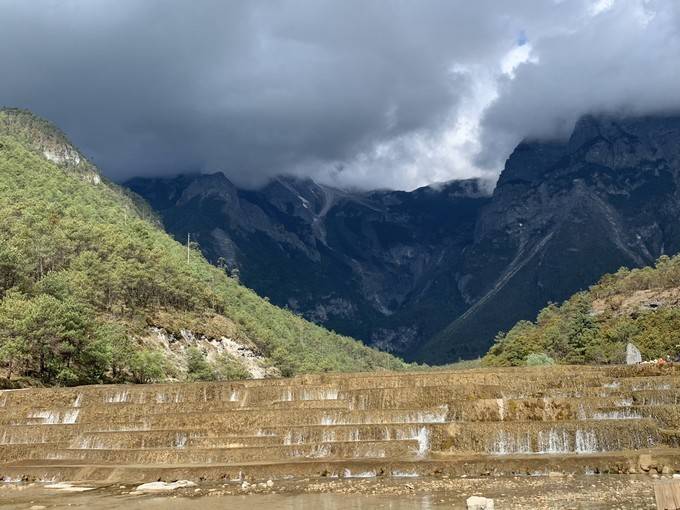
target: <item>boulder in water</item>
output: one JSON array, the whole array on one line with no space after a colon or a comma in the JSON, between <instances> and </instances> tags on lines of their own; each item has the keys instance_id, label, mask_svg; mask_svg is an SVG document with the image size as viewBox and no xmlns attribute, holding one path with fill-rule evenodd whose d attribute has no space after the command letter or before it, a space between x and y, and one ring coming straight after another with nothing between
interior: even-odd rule
<instances>
[{"instance_id":1,"label":"boulder in water","mask_svg":"<svg viewBox=\"0 0 680 510\"><path fill-rule=\"evenodd\" d=\"M632 365L637 364L642 362L642 358L640 350L632 343L628 343L626 349L626 365Z\"/></svg>"},{"instance_id":2,"label":"boulder in water","mask_svg":"<svg viewBox=\"0 0 680 510\"><path fill-rule=\"evenodd\" d=\"M141 492L162 492L175 490L181 488L193 487L197 484L188 480L181 480L169 483L160 481L147 483L141 485L136 488L136 491Z\"/></svg>"},{"instance_id":3,"label":"boulder in water","mask_svg":"<svg viewBox=\"0 0 680 510\"><path fill-rule=\"evenodd\" d=\"M477 496L471 496L466 500L467 510L494 510L494 500L489 498Z\"/></svg>"}]
</instances>

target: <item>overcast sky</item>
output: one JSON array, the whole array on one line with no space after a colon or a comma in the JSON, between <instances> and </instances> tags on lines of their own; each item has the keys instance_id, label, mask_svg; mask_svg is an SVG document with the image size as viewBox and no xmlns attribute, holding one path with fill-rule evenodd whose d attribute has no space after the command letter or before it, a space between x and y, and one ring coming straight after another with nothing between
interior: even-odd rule
<instances>
[{"instance_id":1,"label":"overcast sky","mask_svg":"<svg viewBox=\"0 0 680 510\"><path fill-rule=\"evenodd\" d=\"M103 0L0 0L0 105L26 107L57 123L108 176L120 181L133 176L221 170L240 185L257 185L273 174L294 173L341 186L408 189L434 182L469 176L496 177L514 146L525 137L566 136L579 115L590 112L654 113L680 109L680 1L674 0Z\"/></svg>"}]
</instances>

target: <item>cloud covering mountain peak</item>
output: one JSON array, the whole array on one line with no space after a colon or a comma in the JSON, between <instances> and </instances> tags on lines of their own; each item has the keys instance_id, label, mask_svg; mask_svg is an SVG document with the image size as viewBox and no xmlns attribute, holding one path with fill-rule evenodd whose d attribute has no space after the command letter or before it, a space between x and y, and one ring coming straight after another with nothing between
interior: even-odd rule
<instances>
[{"instance_id":1,"label":"cloud covering mountain peak","mask_svg":"<svg viewBox=\"0 0 680 510\"><path fill-rule=\"evenodd\" d=\"M680 108L680 7L672 0L538 0L457 2L438 0L385 2L354 0L239 1L81 0L0 0L0 59L3 63L0 104L29 108L58 123L110 177L121 180L136 175L156 175L192 171L223 171L240 185L256 185L277 174L298 174L339 186L410 189L427 183L463 177L497 175L515 143L526 137L565 136L579 116L588 112L655 113Z\"/></svg>"}]
</instances>

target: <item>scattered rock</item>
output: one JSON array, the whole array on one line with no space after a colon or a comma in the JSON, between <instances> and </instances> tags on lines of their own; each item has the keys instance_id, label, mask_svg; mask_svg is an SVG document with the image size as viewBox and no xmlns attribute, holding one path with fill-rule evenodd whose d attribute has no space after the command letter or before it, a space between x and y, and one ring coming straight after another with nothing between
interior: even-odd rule
<instances>
[{"instance_id":1,"label":"scattered rock","mask_svg":"<svg viewBox=\"0 0 680 510\"><path fill-rule=\"evenodd\" d=\"M94 487L76 486L69 483L63 482L45 485L45 488L59 490L65 492L84 492L94 490Z\"/></svg>"},{"instance_id":2,"label":"scattered rock","mask_svg":"<svg viewBox=\"0 0 680 510\"><path fill-rule=\"evenodd\" d=\"M642 362L642 358L641 353L639 349L632 343L628 343L626 349L626 364L630 365L634 365Z\"/></svg>"},{"instance_id":3,"label":"scattered rock","mask_svg":"<svg viewBox=\"0 0 680 510\"><path fill-rule=\"evenodd\" d=\"M466 500L467 510L494 510L494 501L493 499L477 496L471 496Z\"/></svg>"},{"instance_id":4,"label":"scattered rock","mask_svg":"<svg viewBox=\"0 0 680 510\"><path fill-rule=\"evenodd\" d=\"M652 466L652 458L650 454L641 454L639 457L638 464L641 470L647 472L649 471Z\"/></svg>"},{"instance_id":5,"label":"scattered rock","mask_svg":"<svg viewBox=\"0 0 680 510\"><path fill-rule=\"evenodd\" d=\"M665 475L669 475L673 474L674 471L667 465L665 465L662 467L661 474Z\"/></svg>"},{"instance_id":6,"label":"scattered rock","mask_svg":"<svg viewBox=\"0 0 680 510\"><path fill-rule=\"evenodd\" d=\"M140 485L136 488L136 491L143 492L159 492L170 491L175 490L181 488L194 487L197 485L193 482L188 480L181 480L169 483L160 481L147 483Z\"/></svg>"},{"instance_id":7,"label":"scattered rock","mask_svg":"<svg viewBox=\"0 0 680 510\"><path fill-rule=\"evenodd\" d=\"M251 486L251 485L249 482L245 481L243 481L241 485L241 489L245 491L249 490Z\"/></svg>"},{"instance_id":8,"label":"scattered rock","mask_svg":"<svg viewBox=\"0 0 680 510\"><path fill-rule=\"evenodd\" d=\"M274 482L270 479L268 481L267 479L266 485L268 488L272 488L274 486Z\"/></svg>"}]
</instances>

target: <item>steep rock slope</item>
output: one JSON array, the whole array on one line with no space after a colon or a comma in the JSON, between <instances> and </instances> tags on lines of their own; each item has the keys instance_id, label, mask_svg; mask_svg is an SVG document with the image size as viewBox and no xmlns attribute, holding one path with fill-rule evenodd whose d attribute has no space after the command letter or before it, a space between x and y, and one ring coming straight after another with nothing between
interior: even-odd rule
<instances>
[{"instance_id":1,"label":"steep rock slope","mask_svg":"<svg viewBox=\"0 0 680 510\"><path fill-rule=\"evenodd\" d=\"M517 320L530 318L548 302L559 302L597 281L601 275L623 266L636 267L647 265L664 253L674 254L680 251L680 226L677 221L680 210L680 117L658 117L618 119L587 116L580 120L568 142L523 143L511 155L499 180L491 202L483 211L477 223L474 243L465 254L466 293L472 304L467 311L420 349L415 358L431 361L473 356L488 346L497 331L509 329Z\"/></svg>"},{"instance_id":2,"label":"steep rock slope","mask_svg":"<svg viewBox=\"0 0 680 510\"><path fill-rule=\"evenodd\" d=\"M355 336L382 349L400 353L406 352L442 328L450 319L464 311L466 304L458 290L455 268L461 265L463 248L471 243L474 225L480 208L489 201L482 183L474 180L453 182L437 187L425 187L409 193L384 191L365 193L343 191L306 180L283 177L274 180L260 190L239 190L221 173L209 175L193 175L156 179L135 179L127 183L130 188L146 198L162 218L166 227L179 240L186 240L187 232L193 236L208 259L232 272L237 268L242 282L279 305L284 306L330 328Z\"/></svg>"},{"instance_id":3,"label":"steep rock slope","mask_svg":"<svg viewBox=\"0 0 680 510\"><path fill-rule=\"evenodd\" d=\"M630 270L623 267L613 274L606 275L595 285L586 291L575 294L559 306L552 304L540 311L535 322L521 321L506 334L500 335L483 360L485 365L525 365L530 355L536 355L545 362L547 356L560 363L620 363L624 361L628 342L641 349L643 359L670 358L675 361L680 355L680 255L669 257L664 255L652 266Z\"/></svg>"},{"instance_id":4,"label":"steep rock slope","mask_svg":"<svg viewBox=\"0 0 680 510\"><path fill-rule=\"evenodd\" d=\"M184 377L186 349L191 346L197 373L211 378L236 373L264 374L270 369L287 374L310 371L400 368L403 364L391 356L371 350L352 339L333 334L263 300L210 264L195 250L189 252L157 226L142 199L103 180L95 167L54 127L22 110L0 109L0 375L20 375L50 385L135 380L140 382L168 377ZM219 355L221 374L209 370L204 363Z\"/></svg>"},{"instance_id":5,"label":"steep rock slope","mask_svg":"<svg viewBox=\"0 0 680 510\"><path fill-rule=\"evenodd\" d=\"M278 178L261 190L239 190L220 174L159 179L136 179L127 184L148 200L177 239L186 239L187 231L195 236L208 259L239 270L243 282L278 304L299 312L309 319L407 357L436 364L484 354L499 331L511 328L518 320L531 318L548 303L561 301L622 266L638 267L650 264L661 255L680 251L680 196L678 190L680 163L680 117L621 118L588 116L579 121L568 140L523 142L508 160L491 197L477 181L452 182L438 188L428 187L410 192L379 191L368 193L340 191L305 180Z\"/></svg>"}]
</instances>

